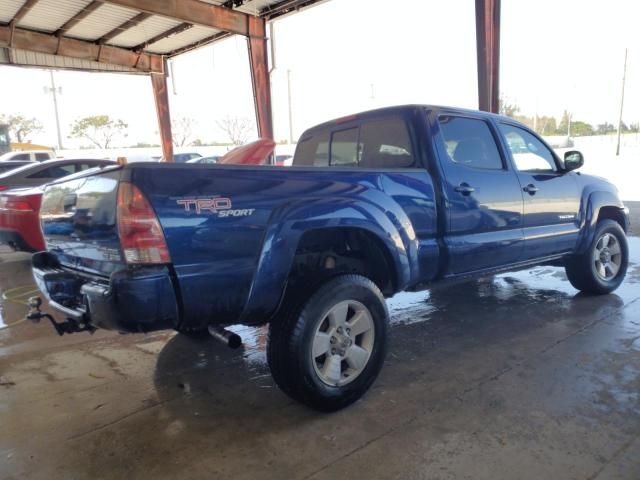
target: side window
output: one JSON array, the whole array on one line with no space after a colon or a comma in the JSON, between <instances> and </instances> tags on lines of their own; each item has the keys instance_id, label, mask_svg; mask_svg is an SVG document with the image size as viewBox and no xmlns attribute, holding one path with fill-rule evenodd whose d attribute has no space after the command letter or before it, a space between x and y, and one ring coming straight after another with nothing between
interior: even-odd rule
<instances>
[{"instance_id":1,"label":"side window","mask_svg":"<svg viewBox=\"0 0 640 480\"><path fill-rule=\"evenodd\" d=\"M43 179L54 178L59 178L75 173L75 164L67 164L69 165L55 166L42 170L31 175L27 178L39 178Z\"/></svg>"},{"instance_id":2,"label":"side window","mask_svg":"<svg viewBox=\"0 0 640 480\"><path fill-rule=\"evenodd\" d=\"M308 166L327 167L329 164L329 132L320 132L301 139L298 144L295 152L293 166Z\"/></svg>"},{"instance_id":3,"label":"side window","mask_svg":"<svg viewBox=\"0 0 640 480\"><path fill-rule=\"evenodd\" d=\"M330 153L330 166L338 166L353 167L358 165L359 158L358 137L358 127L333 132L331 136Z\"/></svg>"},{"instance_id":4,"label":"side window","mask_svg":"<svg viewBox=\"0 0 640 480\"><path fill-rule=\"evenodd\" d=\"M500 124L500 129L506 140L507 145L511 152L516 168L520 171L549 171L553 172L557 170L554 155L540 140L530 133L523 129L515 126L504 124Z\"/></svg>"},{"instance_id":5,"label":"side window","mask_svg":"<svg viewBox=\"0 0 640 480\"><path fill-rule=\"evenodd\" d=\"M391 116L363 122L360 132L361 156L361 166L368 168L401 168L411 166L414 162L409 134L406 124L403 118L399 116Z\"/></svg>"},{"instance_id":6,"label":"side window","mask_svg":"<svg viewBox=\"0 0 640 480\"><path fill-rule=\"evenodd\" d=\"M24 160L29 161L30 159L30 154L28 153L20 153L22 154L18 154L12 157L11 160Z\"/></svg>"},{"instance_id":7,"label":"side window","mask_svg":"<svg viewBox=\"0 0 640 480\"><path fill-rule=\"evenodd\" d=\"M43 161L49 160L51 158L49 154L45 153L36 153L35 155L35 159L40 162Z\"/></svg>"},{"instance_id":8,"label":"side window","mask_svg":"<svg viewBox=\"0 0 640 480\"><path fill-rule=\"evenodd\" d=\"M474 168L503 170L503 163L493 136L489 127L484 120L453 116L440 116L438 120L449 158L453 162Z\"/></svg>"},{"instance_id":9,"label":"side window","mask_svg":"<svg viewBox=\"0 0 640 480\"><path fill-rule=\"evenodd\" d=\"M75 165L75 170L76 172L80 172L94 167L95 166L87 163L81 163Z\"/></svg>"}]
</instances>

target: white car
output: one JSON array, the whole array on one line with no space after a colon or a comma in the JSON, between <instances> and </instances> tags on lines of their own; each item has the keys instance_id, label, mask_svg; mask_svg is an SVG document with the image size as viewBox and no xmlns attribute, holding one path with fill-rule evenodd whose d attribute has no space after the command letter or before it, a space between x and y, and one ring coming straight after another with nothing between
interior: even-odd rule
<instances>
[{"instance_id":1,"label":"white car","mask_svg":"<svg viewBox=\"0 0 640 480\"><path fill-rule=\"evenodd\" d=\"M55 159L55 153L51 150L31 150L29 151L14 151L8 152L0 156L0 161L5 161L9 160L14 161L35 161L40 162Z\"/></svg>"}]
</instances>

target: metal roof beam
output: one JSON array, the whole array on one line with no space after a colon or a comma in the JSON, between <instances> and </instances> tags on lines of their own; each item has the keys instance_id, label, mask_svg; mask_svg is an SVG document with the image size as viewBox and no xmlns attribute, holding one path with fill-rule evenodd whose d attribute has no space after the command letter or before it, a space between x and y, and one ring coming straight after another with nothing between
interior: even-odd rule
<instances>
[{"instance_id":1,"label":"metal roof beam","mask_svg":"<svg viewBox=\"0 0 640 480\"><path fill-rule=\"evenodd\" d=\"M97 43L101 44L109 42L113 38L127 30L131 29L150 17L151 17L151 14L144 12L142 12L133 17L107 33L97 40Z\"/></svg>"},{"instance_id":2,"label":"metal roof beam","mask_svg":"<svg viewBox=\"0 0 640 480\"><path fill-rule=\"evenodd\" d=\"M161 40L180 33L185 31L193 27L193 24L184 22L178 25L157 35L134 47L133 50L137 51L142 50L155 43Z\"/></svg>"},{"instance_id":3,"label":"metal roof beam","mask_svg":"<svg viewBox=\"0 0 640 480\"><path fill-rule=\"evenodd\" d=\"M500 16L501 0L475 0L476 27L477 57L478 90L479 109L495 113L499 113L499 83L500 71L499 67L500 51Z\"/></svg>"},{"instance_id":4,"label":"metal roof beam","mask_svg":"<svg viewBox=\"0 0 640 480\"><path fill-rule=\"evenodd\" d=\"M0 26L0 47L13 48L74 58L106 64L128 67L144 73L164 73L163 56L128 50L112 46L98 44L82 40L18 28L13 29L9 26Z\"/></svg>"},{"instance_id":5,"label":"metal roof beam","mask_svg":"<svg viewBox=\"0 0 640 480\"><path fill-rule=\"evenodd\" d=\"M251 15L219 6L202 2L197 0L107 0L109 3L189 23L204 26L245 36L249 36L248 20Z\"/></svg>"},{"instance_id":6,"label":"metal roof beam","mask_svg":"<svg viewBox=\"0 0 640 480\"><path fill-rule=\"evenodd\" d=\"M25 2L19 9L9 23L17 23L24 18L24 17L35 5L39 0L26 0Z\"/></svg>"},{"instance_id":7,"label":"metal roof beam","mask_svg":"<svg viewBox=\"0 0 640 480\"><path fill-rule=\"evenodd\" d=\"M72 28L84 19L101 6L102 6L105 0L94 0L89 4L77 13L66 22L56 31L55 35L62 35L66 34L68 30Z\"/></svg>"}]
</instances>

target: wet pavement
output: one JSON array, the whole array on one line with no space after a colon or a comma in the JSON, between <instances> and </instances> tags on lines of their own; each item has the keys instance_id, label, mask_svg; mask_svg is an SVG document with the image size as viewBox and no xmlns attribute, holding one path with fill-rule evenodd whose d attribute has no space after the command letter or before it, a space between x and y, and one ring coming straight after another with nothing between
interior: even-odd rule
<instances>
[{"instance_id":1,"label":"wet pavement","mask_svg":"<svg viewBox=\"0 0 640 480\"><path fill-rule=\"evenodd\" d=\"M632 264L627 279L615 294L593 298L576 293L560 268L544 267L422 293L402 293L389 302L392 311L391 348L384 370L370 392L352 407L332 415L318 414L290 400L275 387L265 363L266 329L236 328L246 342L243 350L232 351L213 340L195 340L171 333L120 335L108 332L57 337L49 325L21 322L32 287L26 255L0 252L0 479L234 478L321 479L347 478L476 479L640 479L640 238L630 238Z\"/></svg>"}]
</instances>

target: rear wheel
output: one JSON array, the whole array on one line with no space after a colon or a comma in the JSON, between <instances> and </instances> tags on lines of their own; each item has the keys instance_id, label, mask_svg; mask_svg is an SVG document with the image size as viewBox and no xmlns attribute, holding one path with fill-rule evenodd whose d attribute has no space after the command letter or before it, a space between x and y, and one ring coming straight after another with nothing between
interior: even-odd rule
<instances>
[{"instance_id":1,"label":"rear wheel","mask_svg":"<svg viewBox=\"0 0 640 480\"><path fill-rule=\"evenodd\" d=\"M286 300L281 317L271 323L269 332L268 359L272 374L277 384L291 397L313 408L323 411L334 411L345 407L357 400L368 390L380 371L386 354L388 314L385 301L380 291L372 281L360 275L343 275L327 281L314 293L306 296L300 295Z\"/></svg>"},{"instance_id":2,"label":"rear wheel","mask_svg":"<svg viewBox=\"0 0 640 480\"><path fill-rule=\"evenodd\" d=\"M628 263L628 248L626 236L620 225L615 221L607 219L598 223L592 243L584 253L570 257L567 261L565 267L568 279L574 287L586 293L599 294L606 294L615 290L622 282L626 274Z\"/></svg>"}]
</instances>

